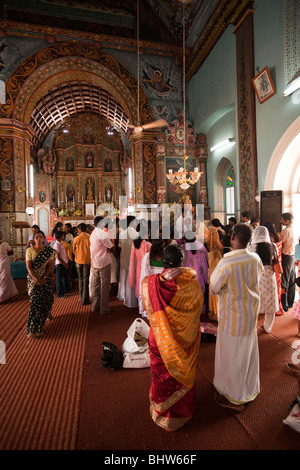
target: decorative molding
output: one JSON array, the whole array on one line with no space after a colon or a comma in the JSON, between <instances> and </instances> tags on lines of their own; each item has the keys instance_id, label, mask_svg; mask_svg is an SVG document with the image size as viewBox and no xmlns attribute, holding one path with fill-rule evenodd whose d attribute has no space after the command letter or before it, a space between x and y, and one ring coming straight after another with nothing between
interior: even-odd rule
<instances>
[{"instance_id":1,"label":"decorative molding","mask_svg":"<svg viewBox=\"0 0 300 470\"><path fill-rule=\"evenodd\" d=\"M105 67L121 81L130 90L134 103L137 103L137 82L134 76L131 75L126 68L115 59L91 44L70 42L62 42L50 46L38 51L25 59L16 69L6 82L6 91L7 95L6 104L0 105L0 118L7 118L12 116L14 111L14 105L18 95L26 81L34 72L44 65L58 59L72 57L82 57L95 62ZM144 124L153 120L152 113L147 97L141 87L140 89L140 114L141 122Z\"/></svg>"},{"instance_id":2,"label":"decorative molding","mask_svg":"<svg viewBox=\"0 0 300 470\"><path fill-rule=\"evenodd\" d=\"M292 80L300 69L300 0L284 0L284 4L283 13L284 17L283 32L283 43L284 65L284 80L285 86Z\"/></svg>"},{"instance_id":3,"label":"decorative molding","mask_svg":"<svg viewBox=\"0 0 300 470\"><path fill-rule=\"evenodd\" d=\"M137 45L136 39L132 38L116 37L108 35L91 33L53 27L10 21L0 20L0 29L4 31L7 36L11 36L26 37L45 40L53 42L77 41L89 43L93 42L93 45L99 48L105 47L105 49L114 49L133 52L136 53ZM140 40L139 43L140 47L147 54L171 56L176 57L182 54L182 47L172 44L159 43L155 42Z\"/></svg>"},{"instance_id":4,"label":"decorative molding","mask_svg":"<svg viewBox=\"0 0 300 470\"><path fill-rule=\"evenodd\" d=\"M253 0L221 0L219 5L211 17L196 43L192 49L188 58L189 60L186 69L186 79L188 83L193 75L197 72L208 56L226 29L230 24L236 25L247 9L252 8L253 4Z\"/></svg>"}]
</instances>

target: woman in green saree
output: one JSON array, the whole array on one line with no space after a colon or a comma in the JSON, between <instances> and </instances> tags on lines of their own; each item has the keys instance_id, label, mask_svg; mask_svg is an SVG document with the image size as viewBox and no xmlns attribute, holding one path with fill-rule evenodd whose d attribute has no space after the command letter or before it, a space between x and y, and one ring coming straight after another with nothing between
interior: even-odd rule
<instances>
[{"instance_id":1,"label":"woman in green saree","mask_svg":"<svg viewBox=\"0 0 300 470\"><path fill-rule=\"evenodd\" d=\"M26 250L26 265L28 272L27 281L28 293L30 301L30 306L28 314L27 331L27 336L35 338L43 335L43 329L47 318L51 319L51 311L54 300L53 289L53 281L52 277L55 265L55 261L56 251L49 246L44 245L45 237L43 231L37 231L34 237L34 245Z\"/></svg>"}]
</instances>

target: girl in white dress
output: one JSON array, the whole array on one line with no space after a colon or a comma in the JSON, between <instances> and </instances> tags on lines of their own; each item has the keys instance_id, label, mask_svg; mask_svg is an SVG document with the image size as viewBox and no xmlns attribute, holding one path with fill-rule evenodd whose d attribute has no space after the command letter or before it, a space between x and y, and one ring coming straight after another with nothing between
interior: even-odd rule
<instances>
[{"instance_id":1,"label":"girl in white dress","mask_svg":"<svg viewBox=\"0 0 300 470\"><path fill-rule=\"evenodd\" d=\"M265 314L264 323L264 330L268 333L270 333L274 323L275 315L279 308L277 291L276 278L272 263L273 259L277 253L277 248L275 244L271 242L268 230L263 226L257 226L254 231L252 237L251 245L248 246L249 251L256 252L260 257L264 266L264 272L260 278L259 284L260 296L260 303L259 314Z\"/></svg>"}]
</instances>

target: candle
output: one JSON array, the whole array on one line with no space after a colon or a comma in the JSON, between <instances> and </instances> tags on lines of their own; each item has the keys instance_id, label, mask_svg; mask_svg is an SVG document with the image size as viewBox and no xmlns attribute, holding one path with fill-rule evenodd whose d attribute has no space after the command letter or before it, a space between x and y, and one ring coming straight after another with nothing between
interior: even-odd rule
<instances>
[{"instance_id":1,"label":"candle","mask_svg":"<svg viewBox=\"0 0 300 470\"><path fill-rule=\"evenodd\" d=\"M171 169L169 169L169 174L172 174L173 170Z\"/></svg>"},{"instance_id":2,"label":"candle","mask_svg":"<svg viewBox=\"0 0 300 470\"><path fill-rule=\"evenodd\" d=\"M194 172L198 172L198 168L196 166L194 169Z\"/></svg>"}]
</instances>

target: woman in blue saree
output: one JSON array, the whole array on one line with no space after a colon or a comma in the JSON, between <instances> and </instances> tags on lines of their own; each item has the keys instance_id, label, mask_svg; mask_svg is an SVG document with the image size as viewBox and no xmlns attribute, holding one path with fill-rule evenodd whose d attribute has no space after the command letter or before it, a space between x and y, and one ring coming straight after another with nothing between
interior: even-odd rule
<instances>
[{"instance_id":1,"label":"woman in blue saree","mask_svg":"<svg viewBox=\"0 0 300 470\"><path fill-rule=\"evenodd\" d=\"M43 231L37 231L34 237L34 245L26 250L26 265L28 272L27 281L28 293L30 301L30 306L28 314L27 329L27 336L35 338L43 335L43 329L46 322L47 318L51 319L51 311L54 300L53 287L53 281L52 277L54 269L56 251L49 246L44 246L44 241L45 237Z\"/></svg>"}]
</instances>

